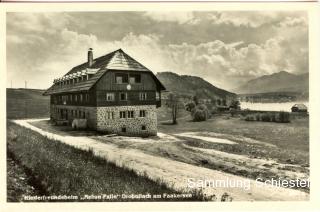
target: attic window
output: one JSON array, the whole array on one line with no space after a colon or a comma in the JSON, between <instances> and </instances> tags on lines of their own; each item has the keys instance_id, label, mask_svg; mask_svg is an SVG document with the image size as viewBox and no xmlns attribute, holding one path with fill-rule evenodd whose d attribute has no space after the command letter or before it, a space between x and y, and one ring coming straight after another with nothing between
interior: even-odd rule
<instances>
[{"instance_id":1,"label":"attic window","mask_svg":"<svg viewBox=\"0 0 320 212\"><path fill-rule=\"evenodd\" d=\"M141 83L141 75L139 74L130 74L129 79L130 84Z\"/></svg>"},{"instance_id":2,"label":"attic window","mask_svg":"<svg viewBox=\"0 0 320 212\"><path fill-rule=\"evenodd\" d=\"M128 75L127 74L117 73L115 76L115 80L117 84L129 83L128 82Z\"/></svg>"}]
</instances>

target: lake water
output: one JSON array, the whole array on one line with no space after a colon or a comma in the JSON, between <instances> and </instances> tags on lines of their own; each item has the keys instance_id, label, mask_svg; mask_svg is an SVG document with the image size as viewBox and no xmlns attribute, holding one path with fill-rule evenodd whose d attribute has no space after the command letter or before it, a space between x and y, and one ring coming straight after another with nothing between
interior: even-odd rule
<instances>
[{"instance_id":1,"label":"lake water","mask_svg":"<svg viewBox=\"0 0 320 212\"><path fill-rule=\"evenodd\" d=\"M240 102L241 106L241 109L259 110L264 111L284 111L291 112L291 107L295 104L299 103L305 104L309 109L309 103L307 102L293 102L275 103L258 103L244 102Z\"/></svg>"}]
</instances>

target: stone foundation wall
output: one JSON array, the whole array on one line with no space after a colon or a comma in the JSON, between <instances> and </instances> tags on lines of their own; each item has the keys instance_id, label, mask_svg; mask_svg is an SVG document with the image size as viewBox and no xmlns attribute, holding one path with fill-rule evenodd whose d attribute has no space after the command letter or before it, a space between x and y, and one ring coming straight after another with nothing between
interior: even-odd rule
<instances>
[{"instance_id":1,"label":"stone foundation wall","mask_svg":"<svg viewBox=\"0 0 320 212\"><path fill-rule=\"evenodd\" d=\"M61 112L58 112L58 108L60 110L64 110L64 113L68 113L67 114L67 118L69 122L70 126L74 118L81 118L80 113L82 117L84 112L85 116L86 120L87 118L87 122L88 128L96 130L97 128L97 108L95 107L78 106L58 105L51 105L50 108L50 118L53 120L65 119L66 118L66 114L64 114L64 117L61 116Z\"/></svg>"},{"instance_id":2,"label":"stone foundation wall","mask_svg":"<svg viewBox=\"0 0 320 212\"><path fill-rule=\"evenodd\" d=\"M156 105L129 106L96 107L75 106L61 105L50 105L50 116L52 120L68 119L70 126L74 118L82 118L84 112L85 114L85 119L87 119L88 128L103 132L119 134L119 135L144 136L157 135L157 122ZM120 118L120 111L126 113L126 118ZM133 117L128 118L128 111L133 111ZM141 110L145 111L145 117L140 117L140 112ZM63 115L61 114L61 110L64 110ZM75 115L75 111L77 111L77 115ZM81 111L82 116L79 115Z\"/></svg>"},{"instance_id":3,"label":"stone foundation wall","mask_svg":"<svg viewBox=\"0 0 320 212\"><path fill-rule=\"evenodd\" d=\"M97 130L102 132L113 133L121 135L144 136L157 135L157 122L156 105L144 105L142 106L126 106L104 107L97 107ZM145 117L139 117L141 109L145 111ZM120 118L120 112L126 112L126 118ZM128 111L133 111L133 118L128 118Z\"/></svg>"}]
</instances>

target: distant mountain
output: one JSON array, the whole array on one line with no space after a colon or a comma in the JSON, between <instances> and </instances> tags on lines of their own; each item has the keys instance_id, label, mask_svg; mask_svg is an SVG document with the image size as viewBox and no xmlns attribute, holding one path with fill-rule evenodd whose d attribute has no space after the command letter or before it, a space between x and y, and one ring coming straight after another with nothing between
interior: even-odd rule
<instances>
[{"instance_id":1,"label":"distant mountain","mask_svg":"<svg viewBox=\"0 0 320 212\"><path fill-rule=\"evenodd\" d=\"M269 75L266 75L250 80L241 86L233 90L235 93L242 94L264 93L273 92L291 92L308 93L309 81L309 73L306 73L298 75L293 74L283 71Z\"/></svg>"},{"instance_id":2,"label":"distant mountain","mask_svg":"<svg viewBox=\"0 0 320 212\"><path fill-rule=\"evenodd\" d=\"M231 98L236 97L236 94L216 87L203 79L201 77L184 75L179 75L175 73L169 72L161 72L156 75L160 81L161 81L168 91L176 93L182 96L188 96L190 97L196 95L200 98L220 99L224 99L227 97Z\"/></svg>"}]
</instances>

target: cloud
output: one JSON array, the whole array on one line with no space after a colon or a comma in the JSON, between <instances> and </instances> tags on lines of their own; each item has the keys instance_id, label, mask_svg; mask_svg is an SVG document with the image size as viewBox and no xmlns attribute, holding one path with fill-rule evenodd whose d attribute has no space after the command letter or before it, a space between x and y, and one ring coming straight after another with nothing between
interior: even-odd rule
<instances>
[{"instance_id":1,"label":"cloud","mask_svg":"<svg viewBox=\"0 0 320 212\"><path fill-rule=\"evenodd\" d=\"M69 22L71 17L68 14L64 13L8 13L7 16L7 24L8 30L15 30L13 29L20 30L25 32L42 33L53 33L62 28Z\"/></svg>"},{"instance_id":2,"label":"cloud","mask_svg":"<svg viewBox=\"0 0 320 212\"><path fill-rule=\"evenodd\" d=\"M7 51L8 79L27 79L32 86L44 88L49 87L53 78L60 77L74 66L86 61L88 47L94 48L94 58L120 48L124 49L127 53L155 72L166 71L172 71L181 74L196 75L204 78L214 84L223 88L232 88L251 78L284 70L294 73L308 72L308 35L307 16L303 15L280 13L240 12L166 13L131 13L130 14L122 13L115 19L108 19L110 14L85 13L81 14L65 13L16 13L7 15ZM100 19L109 20L99 22Z\"/></svg>"},{"instance_id":3,"label":"cloud","mask_svg":"<svg viewBox=\"0 0 320 212\"><path fill-rule=\"evenodd\" d=\"M147 11L149 12L145 12L144 15L150 18L159 22L163 22L161 21L168 22L176 22L180 24L183 24L188 22L194 19L194 17L193 12L189 12L173 11L159 12L161 11Z\"/></svg>"},{"instance_id":4,"label":"cloud","mask_svg":"<svg viewBox=\"0 0 320 212\"><path fill-rule=\"evenodd\" d=\"M282 27L296 27L307 26L307 21L306 17L286 17L284 20L279 23L279 26Z\"/></svg>"},{"instance_id":5,"label":"cloud","mask_svg":"<svg viewBox=\"0 0 320 212\"><path fill-rule=\"evenodd\" d=\"M218 12L207 15L206 17L214 23L217 24L229 24L233 25L237 27L250 27L255 28L260 27L264 25L277 23L281 26L290 26L300 24L306 24L307 20L306 14L298 11L294 12L290 12L280 11L277 12L273 11L258 11L260 12L254 11L250 12L246 11L228 11L226 12Z\"/></svg>"}]
</instances>

